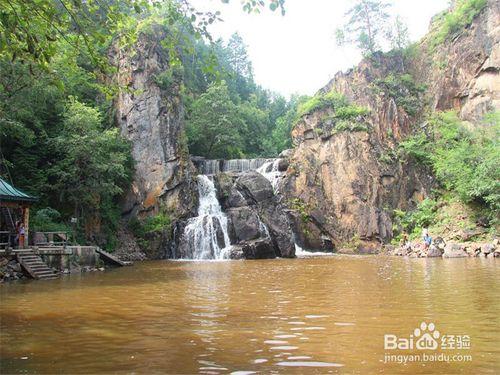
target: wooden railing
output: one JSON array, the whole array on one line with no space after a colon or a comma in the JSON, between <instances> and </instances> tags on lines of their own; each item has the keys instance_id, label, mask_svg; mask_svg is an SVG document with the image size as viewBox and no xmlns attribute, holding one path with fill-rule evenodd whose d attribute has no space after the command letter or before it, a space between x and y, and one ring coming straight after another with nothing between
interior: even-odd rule
<instances>
[{"instance_id":1,"label":"wooden railing","mask_svg":"<svg viewBox=\"0 0 500 375\"><path fill-rule=\"evenodd\" d=\"M11 232L9 231L0 231L0 248L8 248L10 245L11 237Z\"/></svg>"},{"instance_id":2,"label":"wooden railing","mask_svg":"<svg viewBox=\"0 0 500 375\"><path fill-rule=\"evenodd\" d=\"M33 244L36 246L66 246L68 239L67 232L34 232L33 239Z\"/></svg>"}]
</instances>

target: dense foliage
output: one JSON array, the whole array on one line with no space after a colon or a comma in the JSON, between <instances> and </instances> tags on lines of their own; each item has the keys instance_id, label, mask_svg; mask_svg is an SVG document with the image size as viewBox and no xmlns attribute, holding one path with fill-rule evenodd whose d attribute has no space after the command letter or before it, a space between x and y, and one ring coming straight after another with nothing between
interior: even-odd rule
<instances>
[{"instance_id":1,"label":"dense foliage","mask_svg":"<svg viewBox=\"0 0 500 375\"><path fill-rule=\"evenodd\" d=\"M400 144L401 153L431 167L444 188L455 193L460 200L465 203L475 203L483 208L493 223L498 221L498 214L500 207L500 171L498 167L500 163L500 146L498 142L500 134L500 116L498 112L491 113L485 117L482 123L474 126L460 121L455 112L443 112L433 115L430 119L428 128L405 141Z\"/></svg>"},{"instance_id":2,"label":"dense foliage","mask_svg":"<svg viewBox=\"0 0 500 375\"><path fill-rule=\"evenodd\" d=\"M116 226L119 216L117 200L129 184L132 172L132 165L128 143L119 136L118 131L104 114L109 113L110 104L100 90L90 66L84 67L76 63L76 58L67 53L52 62L53 71L49 72L36 66L31 67L32 74L28 65L20 62L9 62L4 59L0 63L9 73L0 77L0 140L2 155L2 175L14 181L15 185L39 197L38 207L42 209L42 214L34 213L33 227L40 230L63 228L69 217L79 218L79 233L88 237L95 232L111 233Z\"/></svg>"},{"instance_id":3,"label":"dense foliage","mask_svg":"<svg viewBox=\"0 0 500 375\"><path fill-rule=\"evenodd\" d=\"M238 34L234 34L227 43L219 40L210 45L200 42L196 43L194 50L191 54L184 54L182 58L183 71L185 76L185 90L184 95L187 117L187 132L189 149L192 154L213 158L236 158L274 156L290 144L289 131L294 120L288 112L294 112L297 102L296 98L289 102L284 97L263 89L254 83L252 67L244 42ZM217 63L207 75L206 68L215 57Z\"/></svg>"},{"instance_id":4,"label":"dense foliage","mask_svg":"<svg viewBox=\"0 0 500 375\"><path fill-rule=\"evenodd\" d=\"M394 210L394 218L393 231L395 235L395 243L399 242L403 233L407 233L412 239L419 235L422 228L426 228L435 223L438 206L436 201L428 198L419 203L415 209L410 211Z\"/></svg>"},{"instance_id":5,"label":"dense foliage","mask_svg":"<svg viewBox=\"0 0 500 375\"><path fill-rule=\"evenodd\" d=\"M98 1L74 2L61 1L60 6L49 0L34 2L12 0L3 5L0 20L0 115L1 175L15 185L41 198L34 208L32 228L40 230L75 230L82 241L92 241L111 248L120 216L119 200L130 185L133 168L129 145L119 134L113 119L112 100L117 90L107 78L115 72L106 55L111 43L130 44L136 40L139 33L149 31L154 23L166 29L166 36L162 43L171 62L169 70L152 78L166 92L180 81L189 128L191 152L220 157L269 155L288 144L288 133L278 133L281 137L274 142L273 132L278 119L290 109L286 99L261 89L253 81L251 65L242 39L236 34L226 43L222 41L212 42L205 28L219 17L218 13L199 13L186 1L109 1L101 8ZM284 0L242 1L244 11L253 12L266 7L283 10ZM144 223L146 232L167 224L163 218ZM76 227L68 225L71 217L78 218ZM214 145L207 145L210 138Z\"/></svg>"}]
</instances>

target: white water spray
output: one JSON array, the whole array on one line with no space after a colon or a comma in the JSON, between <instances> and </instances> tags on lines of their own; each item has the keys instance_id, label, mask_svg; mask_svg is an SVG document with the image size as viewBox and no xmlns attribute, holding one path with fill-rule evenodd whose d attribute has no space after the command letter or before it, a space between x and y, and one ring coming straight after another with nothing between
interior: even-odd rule
<instances>
[{"instance_id":1,"label":"white water spray","mask_svg":"<svg viewBox=\"0 0 500 375\"><path fill-rule=\"evenodd\" d=\"M189 250L192 255L192 259L196 259L200 260L207 259L228 259L231 247L228 232L228 221L226 216L222 211L221 207L217 198L215 185L211 179L205 175L198 175L199 202L198 216L190 219L184 231L184 241L187 241Z\"/></svg>"},{"instance_id":2,"label":"white water spray","mask_svg":"<svg viewBox=\"0 0 500 375\"><path fill-rule=\"evenodd\" d=\"M275 160L267 162L256 170L265 177L271 184L275 193L277 192L281 176L284 174L279 171L279 164L281 159L275 159Z\"/></svg>"}]
</instances>

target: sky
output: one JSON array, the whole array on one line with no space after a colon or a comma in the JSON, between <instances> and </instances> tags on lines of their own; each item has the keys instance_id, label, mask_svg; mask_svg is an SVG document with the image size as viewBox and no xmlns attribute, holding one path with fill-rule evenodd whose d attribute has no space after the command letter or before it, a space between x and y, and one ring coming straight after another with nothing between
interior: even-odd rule
<instances>
[{"instance_id":1,"label":"sky","mask_svg":"<svg viewBox=\"0 0 500 375\"><path fill-rule=\"evenodd\" d=\"M344 14L349 7L350 0L285 0L286 13L283 17L279 11L273 12L267 9L260 14L245 14L239 0L233 0L228 4L222 4L221 0L193 0L192 4L201 10L219 10L224 21L213 24L209 30L216 39L220 37L226 40L236 31L242 36L248 48L248 52L253 65L255 81L263 87L288 96L295 93L312 95L329 81L340 70L345 70L356 65L361 58L359 52L351 48L338 47L335 42L335 30L344 24ZM449 0L394 0L390 15L400 15L408 27L411 40L415 41L421 38L427 31L431 17L447 7Z\"/></svg>"}]
</instances>

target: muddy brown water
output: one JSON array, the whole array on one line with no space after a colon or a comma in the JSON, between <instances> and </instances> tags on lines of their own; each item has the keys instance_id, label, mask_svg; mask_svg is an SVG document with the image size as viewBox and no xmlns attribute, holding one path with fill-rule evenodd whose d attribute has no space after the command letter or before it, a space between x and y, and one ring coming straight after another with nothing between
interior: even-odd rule
<instances>
[{"instance_id":1,"label":"muddy brown water","mask_svg":"<svg viewBox=\"0 0 500 375\"><path fill-rule=\"evenodd\" d=\"M322 374L326 373L393 374L397 373L500 374L500 261L493 259L408 259L377 256L332 256L285 260L201 262L161 261L138 263L132 267L66 277L51 281L13 283L0 285L1 306L0 373L209 373L216 374L273 373ZM453 336L466 344L469 337L470 348L390 350L384 349L384 335L392 334L404 339L412 336L423 321L427 323L427 333L431 333L430 322L440 336L436 341ZM397 363L423 353L439 360L438 355L449 355L449 361L412 358L412 362Z\"/></svg>"}]
</instances>

